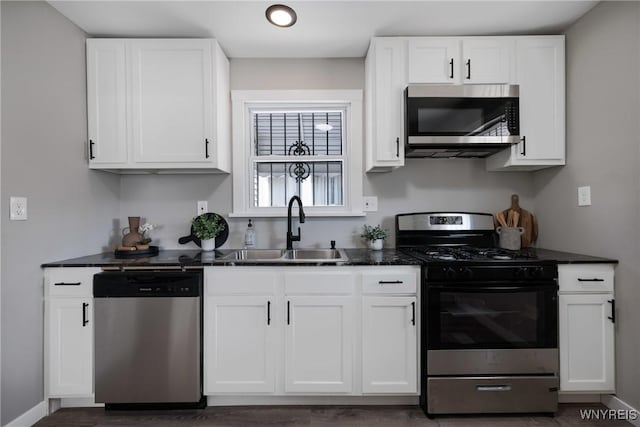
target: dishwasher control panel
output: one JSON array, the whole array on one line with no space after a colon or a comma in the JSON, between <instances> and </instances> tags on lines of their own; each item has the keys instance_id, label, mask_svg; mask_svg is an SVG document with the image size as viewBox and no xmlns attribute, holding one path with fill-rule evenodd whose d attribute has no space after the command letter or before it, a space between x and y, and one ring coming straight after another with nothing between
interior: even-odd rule
<instances>
[{"instance_id":1,"label":"dishwasher control panel","mask_svg":"<svg viewBox=\"0 0 640 427\"><path fill-rule=\"evenodd\" d=\"M147 297L199 297L202 293L202 272L164 271L119 271L117 272L104 272L94 275L93 287L95 298Z\"/></svg>"}]
</instances>

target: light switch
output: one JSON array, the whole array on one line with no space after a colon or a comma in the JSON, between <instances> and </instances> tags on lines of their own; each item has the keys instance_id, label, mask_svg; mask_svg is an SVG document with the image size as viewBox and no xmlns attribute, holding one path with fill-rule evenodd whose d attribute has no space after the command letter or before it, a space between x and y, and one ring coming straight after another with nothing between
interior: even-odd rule
<instances>
[{"instance_id":1,"label":"light switch","mask_svg":"<svg viewBox=\"0 0 640 427\"><path fill-rule=\"evenodd\" d=\"M27 197L10 197L10 220L27 220Z\"/></svg>"},{"instance_id":2,"label":"light switch","mask_svg":"<svg viewBox=\"0 0 640 427\"><path fill-rule=\"evenodd\" d=\"M578 187L578 206L590 206L591 204L591 190L590 186L584 186L582 187Z\"/></svg>"},{"instance_id":3,"label":"light switch","mask_svg":"<svg viewBox=\"0 0 640 427\"><path fill-rule=\"evenodd\" d=\"M366 212L377 212L378 210L378 200L377 196L369 196L367 197L363 197L363 210Z\"/></svg>"}]
</instances>

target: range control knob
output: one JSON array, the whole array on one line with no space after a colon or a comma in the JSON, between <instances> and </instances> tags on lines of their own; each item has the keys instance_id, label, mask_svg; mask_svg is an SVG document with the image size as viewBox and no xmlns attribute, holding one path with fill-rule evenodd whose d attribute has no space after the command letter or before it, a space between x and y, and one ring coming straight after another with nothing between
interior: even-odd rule
<instances>
[{"instance_id":1,"label":"range control knob","mask_svg":"<svg viewBox=\"0 0 640 427\"><path fill-rule=\"evenodd\" d=\"M530 270L530 277L534 278L538 278L542 277L543 273L544 272L543 267L535 267Z\"/></svg>"},{"instance_id":2,"label":"range control knob","mask_svg":"<svg viewBox=\"0 0 640 427\"><path fill-rule=\"evenodd\" d=\"M459 269L459 273L461 277L468 280L472 279L473 275L473 273L471 269L467 267L462 267Z\"/></svg>"},{"instance_id":3,"label":"range control knob","mask_svg":"<svg viewBox=\"0 0 640 427\"><path fill-rule=\"evenodd\" d=\"M528 270L526 267L518 267L514 272L514 277L519 278L524 278L527 276Z\"/></svg>"},{"instance_id":4,"label":"range control knob","mask_svg":"<svg viewBox=\"0 0 640 427\"><path fill-rule=\"evenodd\" d=\"M453 280L457 279L458 276L458 272L453 268L450 267L445 269L445 274L448 280Z\"/></svg>"}]
</instances>

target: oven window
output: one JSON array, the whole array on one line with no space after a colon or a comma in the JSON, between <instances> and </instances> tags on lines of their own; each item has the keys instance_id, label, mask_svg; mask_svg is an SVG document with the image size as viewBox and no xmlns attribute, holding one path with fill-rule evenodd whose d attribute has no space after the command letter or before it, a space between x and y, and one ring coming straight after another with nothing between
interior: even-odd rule
<instances>
[{"instance_id":1,"label":"oven window","mask_svg":"<svg viewBox=\"0 0 640 427\"><path fill-rule=\"evenodd\" d=\"M429 306L429 349L488 349L511 348L534 348L555 347L557 343L557 305L554 291L528 290L508 291L456 290L436 290L430 293L431 302Z\"/></svg>"}]
</instances>

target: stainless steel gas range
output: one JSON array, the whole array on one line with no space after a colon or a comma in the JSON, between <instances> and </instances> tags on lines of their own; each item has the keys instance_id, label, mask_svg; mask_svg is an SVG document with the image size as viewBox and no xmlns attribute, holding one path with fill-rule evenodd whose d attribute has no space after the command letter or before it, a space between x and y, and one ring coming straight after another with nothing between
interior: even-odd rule
<instances>
[{"instance_id":1,"label":"stainless steel gas range","mask_svg":"<svg viewBox=\"0 0 640 427\"><path fill-rule=\"evenodd\" d=\"M493 215L481 213L430 212L396 215L396 247L423 261L422 308L422 381L421 404L427 415L473 413L508 413L537 412L552 413L557 410L558 372L558 343L557 266L555 262L538 260L528 251L509 251L495 247Z\"/></svg>"}]
</instances>

